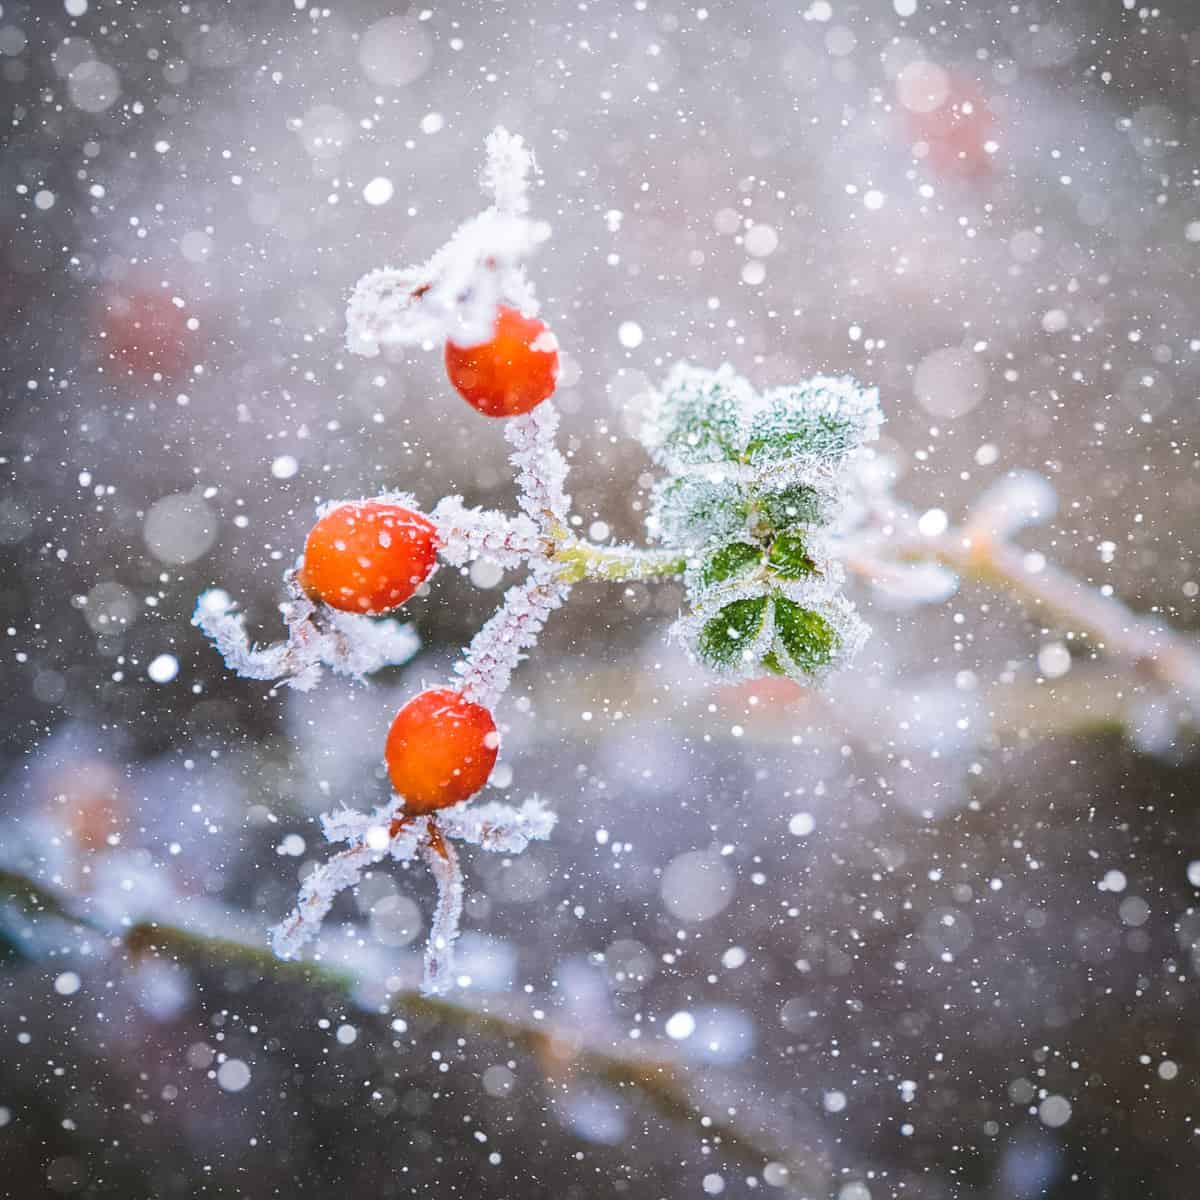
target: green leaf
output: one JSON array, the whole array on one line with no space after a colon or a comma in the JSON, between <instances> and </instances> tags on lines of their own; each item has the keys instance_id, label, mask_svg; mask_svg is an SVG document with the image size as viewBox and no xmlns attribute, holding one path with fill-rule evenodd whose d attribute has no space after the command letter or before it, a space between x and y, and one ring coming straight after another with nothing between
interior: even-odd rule
<instances>
[{"instance_id":1,"label":"green leaf","mask_svg":"<svg viewBox=\"0 0 1200 1200\"><path fill-rule=\"evenodd\" d=\"M808 555L804 540L799 535L785 533L776 538L771 547L768 562L773 571L781 578L791 580L799 579L814 574L817 570L815 561Z\"/></svg>"},{"instance_id":2,"label":"green leaf","mask_svg":"<svg viewBox=\"0 0 1200 1200\"><path fill-rule=\"evenodd\" d=\"M761 631L766 618L769 599L765 597L754 597L732 602L721 609L717 616L708 621L701 630L698 647L700 656L706 663L718 667L735 666L743 660L744 651Z\"/></svg>"},{"instance_id":3,"label":"green leaf","mask_svg":"<svg viewBox=\"0 0 1200 1200\"><path fill-rule=\"evenodd\" d=\"M807 673L815 672L831 662L840 644L840 638L831 625L819 614L781 596L775 596L775 623L777 636L784 649L798 668Z\"/></svg>"},{"instance_id":4,"label":"green leaf","mask_svg":"<svg viewBox=\"0 0 1200 1200\"><path fill-rule=\"evenodd\" d=\"M750 503L743 489L733 480L716 481L690 476L670 476L656 484L652 498L651 511L658 523L661 540L668 546L687 548L728 541L744 533L750 509Z\"/></svg>"},{"instance_id":5,"label":"green leaf","mask_svg":"<svg viewBox=\"0 0 1200 1200\"><path fill-rule=\"evenodd\" d=\"M758 547L744 542L732 542L720 548L706 560L701 570L701 582L703 586L708 587L743 574L761 564L762 552Z\"/></svg>"},{"instance_id":6,"label":"green leaf","mask_svg":"<svg viewBox=\"0 0 1200 1200\"><path fill-rule=\"evenodd\" d=\"M764 519L774 530L784 530L799 524L806 525L823 523L827 517L825 501L816 489L805 485L797 485L776 491L765 493L757 497L757 506Z\"/></svg>"},{"instance_id":7,"label":"green leaf","mask_svg":"<svg viewBox=\"0 0 1200 1200\"><path fill-rule=\"evenodd\" d=\"M681 365L673 370L667 380L652 419L653 426L652 441L667 455L680 462L689 464L731 462L740 459L742 448L742 416L752 405L754 394L747 382L728 370L713 371Z\"/></svg>"},{"instance_id":8,"label":"green leaf","mask_svg":"<svg viewBox=\"0 0 1200 1200\"><path fill-rule=\"evenodd\" d=\"M755 465L808 456L834 464L856 447L876 436L881 417L875 389L862 389L850 378L816 377L798 385L776 389L763 396L764 407L752 423L747 443L747 459Z\"/></svg>"}]
</instances>

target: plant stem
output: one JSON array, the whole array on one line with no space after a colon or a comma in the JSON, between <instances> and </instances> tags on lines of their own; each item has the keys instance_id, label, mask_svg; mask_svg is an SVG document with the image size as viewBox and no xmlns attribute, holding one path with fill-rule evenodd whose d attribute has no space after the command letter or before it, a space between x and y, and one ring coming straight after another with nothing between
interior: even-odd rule
<instances>
[{"instance_id":1,"label":"plant stem","mask_svg":"<svg viewBox=\"0 0 1200 1200\"><path fill-rule=\"evenodd\" d=\"M625 544L598 546L585 542L564 530L555 530L555 547L551 555L551 561L562 565L558 573L562 581L574 583L588 578L612 582L627 582L675 577L683 574L687 565L687 559L677 552L644 549Z\"/></svg>"}]
</instances>

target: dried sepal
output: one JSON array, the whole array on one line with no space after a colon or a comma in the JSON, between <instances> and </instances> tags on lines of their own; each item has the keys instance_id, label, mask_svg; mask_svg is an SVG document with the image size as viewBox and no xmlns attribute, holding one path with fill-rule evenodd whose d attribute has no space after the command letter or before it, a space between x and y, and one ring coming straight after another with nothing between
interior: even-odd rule
<instances>
[{"instance_id":1,"label":"dried sepal","mask_svg":"<svg viewBox=\"0 0 1200 1200\"><path fill-rule=\"evenodd\" d=\"M231 597L219 588L201 593L191 622L212 641L231 670L249 679L277 681L296 690L309 691L319 682L324 667L358 680L387 666L398 666L412 659L421 645L413 627L390 619L378 620L355 614L339 612L311 600L300 588L292 570L284 576L289 598L280 608L289 633L286 641L263 647L253 645L246 632L244 615L236 611Z\"/></svg>"},{"instance_id":2,"label":"dried sepal","mask_svg":"<svg viewBox=\"0 0 1200 1200\"><path fill-rule=\"evenodd\" d=\"M442 344L448 340L467 347L489 339L498 307L504 302L529 314L537 312L536 296L524 270L524 261L549 237L549 225L528 217L528 179L534 159L520 138L498 128L487 138L483 185L493 196L493 205L462 225L449 241L422 265L400 269L387 267L367 273L356 285L347 307L347 347L351 352L371 358L387 348Z\"/></svg>"}]
</instances>

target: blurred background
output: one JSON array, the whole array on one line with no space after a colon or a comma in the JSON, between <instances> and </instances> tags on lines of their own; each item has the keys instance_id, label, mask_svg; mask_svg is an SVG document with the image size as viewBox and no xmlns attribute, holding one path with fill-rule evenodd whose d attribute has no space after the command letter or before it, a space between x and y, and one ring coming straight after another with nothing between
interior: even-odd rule
<instances>
[{"instance_id":1,"label":"blurred background","mask_svg":"<svg viewBox=\"0 0 1200 1200\"><path fill-rule=\"evenodd\" d=\"M1191 0L1005 0L450 3L5 0L0 15L4 148L0 163L0 631L0 855L10 896L0 913L0 1194L16 1196L325 1196L352 1187L378 1195L893 1198L1193 1197L1199 1136L1200 814L1188 705L996 589L969 585L943 604L855 591L875 634L857 664L819 697L775 684L728 687L703 678L663 636L682 599L677 586L578 587L502 706L505 746L491 796L547 795L561 816L553 839L516 859L470 854L461 1005L563 1030L612 1054L657 1054L682 1065L699 1114L736 1124L763 1152L740 1153L646 1093L438 1010L406 1009L433 897L422 872L378 872L336 908L318 950L358 982L343 991L203 939L232 938L258 949L323 849L314 815L340 803L369 808L385 797L381 740L400 701L444 674L509 582L488 564L440 575L409 611L425 645L414 662L363 687L332 679L305 697L235 678L189 623L197 593L218 584L241 601L258 638L278 638L281 584L321 501L394 489L512 507L503 435L450 392L436 352L363 361L343 351L343 304L365 270L423 260L479 203L482 138L499 122L530 140L542 171L533 205L554 231L532 270L564 355L559 397L579 527L597 540L640 537L651 468L635 440L640 394L676 359L732 364L762 387L824 370L879 385L888 419L882 446L903 502L957 519L981 491L1017 467L1042 473L1058 491L1058 516L1022 537L1029 549L1189 636L1197 625L1200 12ZM189 930L188 953L137 953L121 931L149 919ZM36 910L23 880L62 898L68 918Z\"/></svg>"}]
</instances>

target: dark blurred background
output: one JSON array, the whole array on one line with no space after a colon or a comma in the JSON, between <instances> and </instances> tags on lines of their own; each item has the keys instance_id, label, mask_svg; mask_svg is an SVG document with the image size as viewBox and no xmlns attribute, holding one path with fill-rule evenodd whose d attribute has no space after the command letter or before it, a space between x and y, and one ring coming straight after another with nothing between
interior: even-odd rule
<instances>
[{"instance_id":1,"label":"dark blurred background","mask_svg":"<svg viewBox=\"0 0 1200 1200\"><path fill-rule=\"evenodd\" d=\"M675 359L731 363L764 387L826 370L880 385L901 498L958 517L980 491L1015 467L1043 473L1059 493L1058 517L1025 537L1031 549L1188 633L1197 621L1200 11L1191 0L760 2L437 3L5 1L0 16L4 149L0 165L0 630L0 854L5 865L67 897L107 929L150 918L259 945L321 848L315 813L383 799L382 736L399 700L444 670L497 602L505 580L487 564L441 575L410 611L426 646L413 664L364 688L335 680L303 698L233 677L189 623L197 592L220 585L241 601L259 638L279 637L280 582L322 500L403 487L429 506L447 491L505 508L514 497L502 434L450 393L436 352L363 361L343 350L343 304L364 270L422 260L478 206L482 138L499 122L530 140L542 172L533 202L554 232L532 269L565 360L559 392L575 510L592 538L640 538L650 467L634 439L639 396ZM1131 717L1148 683L988 588L919 608L856 594L876 632L863 657L821 697L703 680L664 639L679 589L579 587L505 701L506 750L492 794L550 796L562 819L552 841L514 859L471 857L463 1003L526 1006L608 1048L669 1054L691 1066L709 1111L763 1132L794 1164L736 1162L629 1091L559 1072L509 1044L425 1014L398 1031L378 1009L416 979L431 890L419 873L378 873L334 912L321 953L364 980L351 1000L222 956L133 957L114 939L9 905L0 923L0 1194L18 1196L474 1195L573 1198L773 1194L854 1199L1193 1197L1200 1113L1196 970L1200 967L1200 775L1176 704L1156 730Z\"/></svg>"}]
</instances>

